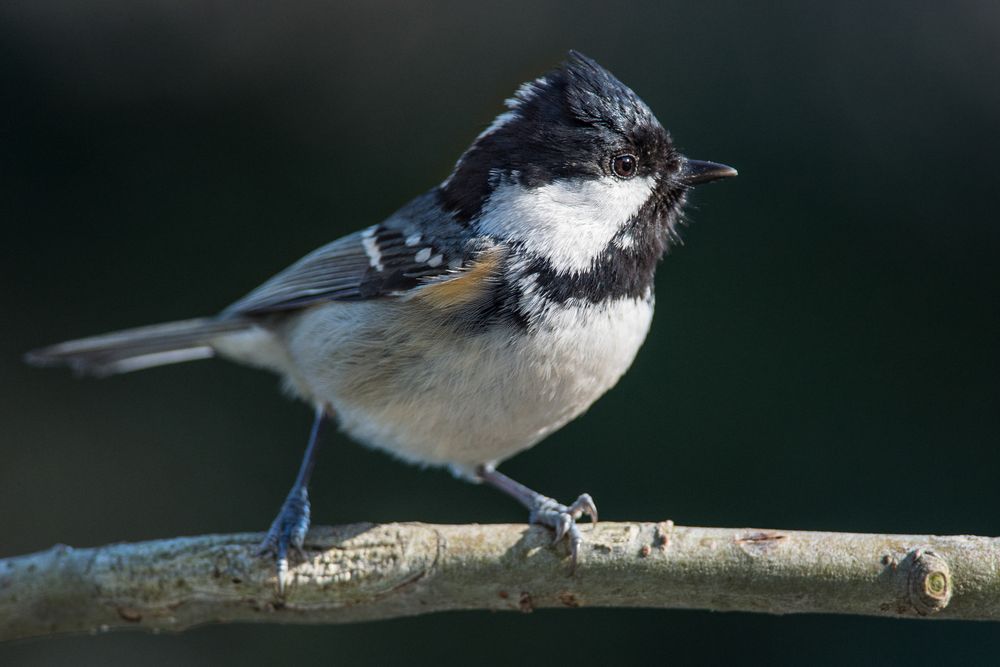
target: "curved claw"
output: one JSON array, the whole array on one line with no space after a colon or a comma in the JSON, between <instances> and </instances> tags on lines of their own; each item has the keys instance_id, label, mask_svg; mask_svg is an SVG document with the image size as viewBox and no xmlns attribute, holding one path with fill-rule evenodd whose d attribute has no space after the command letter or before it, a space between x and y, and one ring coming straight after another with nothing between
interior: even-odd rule
<instances>
[{"instance_id":1,"label":"curved claw","mask_svg":"<svg viewBox=\"0 0 1000 667\"><path fill-rule=\"evenodd\" d=\"M575 571L578 560L579 549L582 542L582 537L576 520L587 514L595 524L597 520L597 509L592 497L585 493L580 496L569 506L563 505L550 498L539 495L531 510L529 519L531 523L548 526L554 530L553 545L564 539L568 539L571 561L571 572Z\"/></svg>"},{"instance_id":2,"label":"curved claw","mask_svg":"<svg viewBox=\"0 0 1000 667\"><path fill-rule=\"evenodd\" d=\"M279 595L283 595L288 581L288 561L286 555L280 555L276 557L275 569Z\"/></svg>"},{"instance_id":3,"label":"curved claw","mask_svg":"<svg viewBox=\"0 0 1000 667\"><path fill-rule=\"evenodd\" d=\"M584 493L579 496L569 508L572 514L574 519L578 519L587 514L591 518L591 522L596 524L598 521L598 513L596 505L589 493Z\"/></svg>"},{"instance_id":4,"label":"curved claw","mask_svg":"<svg viewBox=\"0 0 1000 667\"><path fill-rule=\"evenodd\" d=\"M257 553L260 557L269 554L274 556L277 582L279 595L284 593L288 579L288 551L291 546L303 561L307 559L303 546L310 522L310 505L305 487L292 491L286 499L280 511L272 523L266 536L259 546Z\"/></svg>"},{"instance_id":5,"label":"curved claw","mask_svg":"<svg viewBox=\"0 0 1000 667\"><path fill-rule=\"evenodd\" d=\"M571 573L575 573L578 562L579 547L582 542L582 535L574 522L569 534L569 543L571 562Z\"/></svg>"},{"instance_id":6,"label":"curved claw","mask_svg":"<svg viewBox=\"0 0 1000 667\"><path fill-rule=\"evenodd\" d=\"M567 512L559 512L556 516L553 527L555 532L553 544L556 544L569 534L576 529L575 521L571 514Z\"/></svg>"}]
</instances>

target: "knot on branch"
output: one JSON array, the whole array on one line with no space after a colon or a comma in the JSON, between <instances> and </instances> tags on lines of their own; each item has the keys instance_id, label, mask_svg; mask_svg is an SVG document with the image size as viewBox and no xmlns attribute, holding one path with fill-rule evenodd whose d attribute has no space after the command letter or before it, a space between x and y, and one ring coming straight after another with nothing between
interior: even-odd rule
<instances>
[{"instance_id":1,"label":"knot on branch","mask_svg":"<svg viewBox=\"0 0 1000 667\"><path fill-rule=\"evenodd\" d=\"M947 607L951 599L953 590L951 570L946 560L934 552L918 548L911 551L903 562L909 561L908 590L909 601L918 614L922 616L936 613Z\"/></svg>"}]
</instances>

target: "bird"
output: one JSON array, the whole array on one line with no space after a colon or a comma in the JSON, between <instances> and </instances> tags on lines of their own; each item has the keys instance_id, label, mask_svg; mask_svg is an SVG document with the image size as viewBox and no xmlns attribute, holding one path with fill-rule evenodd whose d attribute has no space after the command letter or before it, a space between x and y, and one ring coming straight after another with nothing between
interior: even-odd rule
<instances>
[{"instance_id":1,"label":"bird","mask_svg":"<svg viewBox=\"0 0 1000 667\"><path fill-rule=\"evenodd\" d=\"M561 64L518 88L499 115L472 142L445 179L380 222L316 249L215 315L136 328L52 345L25 355L31 365L66 365L81 374L104 376L216 356L278 373L286 390L314 407L312 427L298 474L259 548L260 555L273 558L278 588L283 592L289 577L289 555L305 559L303 547L312 514L308 491L323 425L333 420L352 439L416 465L447 468L460 478L498 489L526 507L531 523L549 527L575 568L583 538L577 523L584 515L597 522L597 505L587 492L565 505L500 473L498 464L531 447L584 412L626 373L647 335L654 312L654 271L667 250L678 243L687 193L695 186L738 174L731 166L686 158L647 105L602 65L573 50Z\"/></svg>"}]
</instances>

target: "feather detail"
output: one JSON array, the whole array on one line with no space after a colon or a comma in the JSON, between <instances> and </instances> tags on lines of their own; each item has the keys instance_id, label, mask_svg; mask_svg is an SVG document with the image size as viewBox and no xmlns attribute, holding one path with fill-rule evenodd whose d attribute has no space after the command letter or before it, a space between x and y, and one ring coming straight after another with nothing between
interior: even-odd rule
<instances>
[{"instance_id":1,"label":"feather detail","mask_svg":"<svg viewBox=\"0 0 1000 667\"><path fill-rule=\"evenodd\" d=\"M500 271L507 254L507 249L503 246L493 246L480 252L477 257L461 270L433 280L412 291L410 298L425 303L433 308L450 311L467 307L483 300L493 291L499 279Z\"/></svg>"},{"instance_id":2,"label":"feather detail","mask_svg":"<svg viewBox=\"0 0 1000 667\"><path fill-rule=\"evenodd\" d=\"M212 344L219 337L248 330L254 326L252 322L241 319L198 318L129 329L62 343L30 352L24 357L28 363L40 366L67 365L79 373L100 376L134 371L164 365L211 357L214 353Z\"/></svg>"}]
</instances>

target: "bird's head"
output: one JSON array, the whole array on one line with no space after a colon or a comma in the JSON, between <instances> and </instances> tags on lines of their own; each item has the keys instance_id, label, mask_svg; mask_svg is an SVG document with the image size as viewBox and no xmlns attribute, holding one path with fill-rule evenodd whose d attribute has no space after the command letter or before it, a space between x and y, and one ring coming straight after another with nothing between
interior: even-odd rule
<instances>
[{"instance_id":1,"label":"bird's head","mask_svg":"<svg viewBox=\"0 0 1000 667\"><path fill-rule=\"evenodd\" d=\"M506 103L507 110L477 137L438 192L443 205L462 221L548 261L556 272L587 272L612 247L659 256L674 236L686 190L695 185L735 175L735 169L718 164L689 160L677 152L668 133L642 99L605 69L582 54L570 52L567 62L543 76L522 85Z\"/></svg>"}]
</instances>

